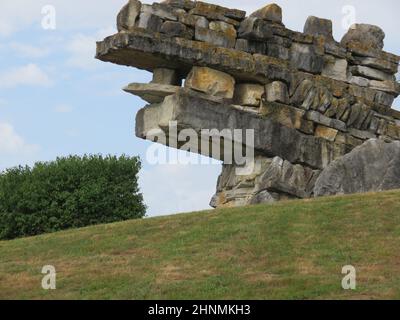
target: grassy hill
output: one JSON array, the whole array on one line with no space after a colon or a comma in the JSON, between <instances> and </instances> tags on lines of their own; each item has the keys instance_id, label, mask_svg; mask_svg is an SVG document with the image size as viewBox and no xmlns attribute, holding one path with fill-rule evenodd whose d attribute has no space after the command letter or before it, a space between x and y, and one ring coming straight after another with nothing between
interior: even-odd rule
<instances>
[{"instance_id":1,"label":"grassy hill","mask_svg":"<svg viewBox=\"0 0 400 320\"><path fill-rule=\"evenodd\" d=\"M382 193L326 198L302 201L282 202L277 204L210 211L96 226L30 238L0 242L0 298L51 299L284 299L374 299L400 298L400 190ZM54 265L57 271L57 289L52 291L41 290L41 270L43 265ZM357 270L357 291L346 291L341 288L342 268L346 265L353 265Z\"/></svg>"}]
</instances>

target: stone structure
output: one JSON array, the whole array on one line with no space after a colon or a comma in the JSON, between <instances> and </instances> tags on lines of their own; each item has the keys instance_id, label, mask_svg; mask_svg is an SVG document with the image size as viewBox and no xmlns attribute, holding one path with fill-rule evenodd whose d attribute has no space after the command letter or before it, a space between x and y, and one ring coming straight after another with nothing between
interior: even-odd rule
<instances>
[{"instance_id":1,"label":"stone structure","mask_svg":"<svg viewBox=\"0 0 400 320\"><path fill-rule=\"evenodd\" d=\"M97 58L103 61L144 69L153 73L153 80L148 84L131 83L124 90L145 99L149 104L138 112L136 120L136 135L147 140L152 129L165 129L170 121L177 121L178 131L189 128L198 133L203 129L255 129L254 146L256 165L253 171L246 175L237 175L236 164L225 164L217 185L217 191L211 202L212 207L234 206L296 198L306 198L318 195L368 191L400 187L398 167L392 153L398 157L399 144L390 142L400 139L400 113L390 107L400 92L400 86L396 79L400 57L383 51L384 33L379 27L361 24L354 25L339 43L333 39L331 21L314 17L307 18L303 33L287 29L282 22L282 9L273 3L247 16L245 12L198 1L182 0L168 0L150 5L130 0L117 16L118 33L97 44ZM382 175L383 181L365 177L365 169L375 171L371 176ZM386 172L384 160L391 161L390 170ZM352 176L353 184L349 186L349 172L355 172ZM375 140L352 152L371 138ZM375 155L370 152L382 152L382 159Z\"/></svg>"}]
</instances>

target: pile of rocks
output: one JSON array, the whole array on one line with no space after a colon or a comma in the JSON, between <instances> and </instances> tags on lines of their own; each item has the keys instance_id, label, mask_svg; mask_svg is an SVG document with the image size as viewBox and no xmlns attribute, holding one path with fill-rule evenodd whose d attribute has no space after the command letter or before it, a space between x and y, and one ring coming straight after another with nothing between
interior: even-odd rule
<instances>
[{"instance_id":1,"label":"pile of rocks","mask_svg":"<svg viewBox=\"0 0 400 320\"><path fill-rule=\"evenodd\" d=\"M304 32L298 32L287 29L282 22L282 9L275 4L270 4L248 16L244 12L198 1L182 0L168 0L150 5L134 0L130 0L117 17L118 33L97 44L97 59L134 67L153 72L153 81L148 84L132 83L123 90L139 96L151 104L137 113L136 134L142 138L147 138L147 133L153 128L161 128L170 121L178 121L178 129L191 128L198 132L204 129L255 129L255 150L258 162L257 171L247 176L237 176L235 164L225 164L212 203L213 207L232 206L291 198L306 198L315 195L331 194L326 187L314 191L317 178L333 163L370 139L377 139L386 144L400 139L400 112L391 108L394 100L400 93L400 84L395 80L400 57L383 51L385 34L379 27L362 24L353 25L339 43L332 36L332 21L310 16L305 23ZM359 191L378 190L382 184L367 188L359 187ZM344 192L347 188L333 188Z\"/></svg>"}]
</instances>

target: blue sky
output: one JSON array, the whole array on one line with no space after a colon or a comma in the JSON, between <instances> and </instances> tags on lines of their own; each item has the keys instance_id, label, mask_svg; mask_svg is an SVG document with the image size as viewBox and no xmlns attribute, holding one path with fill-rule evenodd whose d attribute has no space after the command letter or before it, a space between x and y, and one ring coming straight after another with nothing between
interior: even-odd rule
<instances>
[{"instance_id":1,"label":"blue sky","mask_svg":"<svg viewBox=\"0 0 400 320\"><path fill-rule=\"evenodd\" d=\"M136 138L134 134L134 121L137 110L146 104L140 99L123 92L121 88L130 82L148 82L151 78L150 73L94 60L95 41L115 33L115 16L126 1L120 0L89 0L83 1L69 0L1 0L0 5L0 170L12 166L50 160L62 155L91 153L139 155L143 161L143 169L140 175L140 183L150 215L156 215L207 209L209 201L215 190L216 181L221 169L220 164L206 165L151 165L146 163L145 154L150 143ZM342 25L350 6L354 7L356 21L380 25L386 33L385 50L400 54L399 22L397 16L400 11L400 2L393 0L369 1L351 1L284 0L275 2L282 5L285 25L294 30L302 30L304 23L310 14L334 20L334 35L338 41L345 31ZM213 3L244 9L249 13L265 5L266 1L222 1L214 0ZM43 5L53 5L56 11L56 30L46 30L42 29Z\"/></svg>"}]
</instances>

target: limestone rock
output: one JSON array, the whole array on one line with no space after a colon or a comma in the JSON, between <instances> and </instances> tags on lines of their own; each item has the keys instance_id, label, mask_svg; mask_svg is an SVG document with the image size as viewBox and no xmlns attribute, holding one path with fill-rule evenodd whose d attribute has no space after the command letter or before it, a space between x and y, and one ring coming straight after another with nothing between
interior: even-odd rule
<instances>
[{"instance_id":1,"label":"limestone rock","mask_svg":"<svg viewBox=\"0 0 400 320\"><path fill-rule=\"evenodd\" d=\"M212 30L222 33L226 34L227 37L236 39L237 33L235 27L232 25L222 21L211 21L209 25L209 29Z\"/></svg>"},{"instance_id":2,"label":"limestone rock","mask_svg":"<svg viewBox=\"0 0 400 320\"><path fill-rule=\"evenodd\" d=\"M365 24L355 24L350 27L349 31L345 34L341 41L342 46L347 46L352 43L356 42L374 49L382 50L384 46L384 42L385 34L382 29L376 26Z\"/></svg>"},{"instance_id":3,"label":"limestone rock","mask_svg":"<svg viewBox=\"0 0 400 320\"><path fill-rule=\"evenodd\" d=\"M298 69L304 71L312 73L320 73L323 67L324 61L322 56L317 54L314 47L310 45L303 44L297 43L293 43L291 50L291 63L293 67Z\"/></svg>"},{"instance_id":4,"label":"limestone rock","mask_svg":"<svg viewBox=\"0 0 400 320\"><path fill-rule=\"evenodd\" d=\"M195 3L194 1L186 0L165 0L160 3L167 5L168 5L172 7L178 8L186 10L190 10L194 8L195 7Z\"/></svg>"},{"instance_id":5,"label":"limestone rock","mask_svg":"<svg viewBox=\"0 0 400 320\"><path fill-rule=\"evenodd\" d=\"M233 99L233 103L238 105L258 107L260 106L262 96L265 92L264 88L262 85L254 84L238 84L235 88L234 98Z\"/></svg>"},{"instance_id":6,"label":"limestone rock","mask_svg":"<svg viewBox=\"0 0 400 320\"><path fill-rule=\"evenodd\" d=\"M256 11L249 16L252 17L258 18L276 23L282 23L282 11L281 7L276 4L270 4Z\"/></svg>"},{"instance_id":7,"label":"limestone rock","mask_svg":"<svg viewBox=\"0 0 400 320\"><path fill-rule=\"evenodd\" d=\"M213 45L221 47L232 48L235 46L236 38L225 33L204 28L198 27L196 27L195 32L195 39L201 41L202 41L213 44Z\"/></svg>"},{"instance_id":8,"label":"limestone rock","mask_svg":"<svg viewBox=\"0 0 400 320\"><path fill-rule=\"evenodd\" d=\"M289 99L287 85L284 83L279 81L275 81L271 83L266 85L265 89L266 95L266 100L269 102L279 102L284 104L288 104L289 103Z\"/></svg>"},{"instance_id":9,"label":"limestone rock","mask_svg":"<svg viewBox=\"0 0 400 320\"><path fill-rule=\"evenodd\" d=\"M271 165L268 168L261 176L257 186L258 190L265 190L288 194L300 198L306 198L310 196L313 190L315 179L319 175L319 171L314 171L299 165L294 165L276 156L272 161Z\"/></svg>"},{"instance_id":10,"label":"limestone rock","mask_svg":"<svg viewBox=\"0 0 400 320\"><path fill-rule=\"evenodd\" d=\"M160 29L160 33L163 33L171 37L180 37L190 39L192 39L194 35L194 31L191 29L187 27L182 23L173 21L165 21L162 25Z\"/></svg>"},{"instance_id":11,"label":"limestone rock","mask_svg":"<svg viewBox=\"0 0 400 320\"><path fill-rule=\"evenodd\" d=\"M316 182L314 190L315 196L323 196L341 194L347 194L387 190L400 188L400 141L390 143L386 143L382 140L372 139L358 147L348 154L330 164L327 168L323 170Z\"/></svg>"},{"instance_id":12,"label":"limestone rock","mask_svg":"<svg viewBox=\"0 0 400 320\"><path fill-rule=\"evenodd\" d=\"M363 77L374 80L380 80L385 81L385 80L389 81L393 81L394 80L394 76L382 71L374 69L369 67L363 66L355 66L351 68L351 71L353 75Z\"/></svg>"},{"instance_id":13,"label":"limestone rock","mask_svg":"<svg viewBox=\"0 0 400 320\"><path fill-rule=\"evenodd\" d=\"M140 14L141 4L141 2L137 0L129 0L128 4L127 4L122 8L117 17L117 28L119 32L123 31L124 30L128 31L135 27L137 21Z\"/></svg>"},{"instance_id":14,"label":"limestone rock","mask_svg":"<svg viewBox=\"0 0 400 320\"><path fill-rule=\"evenodd\" d=\"M180 86L181 84L181 80L178 74L177 70L173 69L163 68L157 68L153 70L153 76L152 83L164 84L169 85Z\"/></svg>"},{"instance_id":15,"label":"limestone rock","mask_svg":"<svg viewBox=\"0 0 400 320\"><path fill-rule=\"evenodd\" d=\"M204 67L193 67L191 71L186 79L185 83L185 87L202 92L215 96L224 97L222 98L232 99L234 94L235 80L233 77L227 74L210 68Z\"/></svg>"},{"instance_id":16,"label":"limestone rock","mask_svg":"<svg viewBox=\"0 0 400 320\"><path fill-rule=\"evenodd\" d=\"M181 88L178 86L152 83L148 84L132 83L123 89L124 91L138 96L144 100L150 103L161 103L164 99L167 96L175 94Z\"/></svg>"},{"instance_id":17,"label":"limestone rock","mask_svg":"<svg viewBox=\"0 0 400 320\"><path fill-rule=\"evenodd\" d=\"M199 1L197 1L195 7L190 12L190 14L199 15L204 16L212 20L219 20L227 22L231 19L235 20L240 21L245 17L246 13L247 12L235 9L231 9L220 6Z\"/></svg>"},{"instance_id":18,"label":"limestone rock","mask_svg":"<svg viewBox=\"0 0 400 320\"><path fill-rule=\"evenodd\" d=\"M315 136L320 137L333 142L335 140L338 133L338 130L327 127L320 125L318 125L315 131Z\"/></svg>"},{"instance_id":19,"label":"limestone rock","mask_svg":"<svg viewBox=\"0 0 400 320\"><path fill-rule=\"evenodd\" d=\"M339 81L346 81L347 79L347 71L348 63L346 59L339 59L335 58L332 56L326 56L325 59L325 64L322 70L322 75Z\"/></svg>"},{"instance_id":20,"label":"limestone rock","mask_svg":"<svg viewBox=\"0 0 400 320\"><path fill-rule=\"evenodd\" d=\"M304 33L307 34L315 36L322 36L329 40L333 40L333 34L332 21L327 19L318 18L313 16L309 16L307 20L304 27Z\"/></svg>"},{"instance_id":21,"label":"limestone rock","mask_svg":"<svg viewBox=\"0 0 400 320\"><path fill-rule=\"evenodd\" d=\"M209 22L205 17L196 15L186 14L182 14L180 15L179 16L179 22L180 22L186 25L194 28L197 27L205 28L209 28Z\"/></svg>"},{"instance_id":22,"label":"limestone rock","mask_svg":"<svg viewBox=\"0 0 400 320\"><path fill-rule=\"evenodd\" d=\"M249 17L242 21L239 28L238 33L239 37L251 40L260 40L264 41L272 38L273 34L270 25L265 21L261 19L254 17Z\"/></svg>"}]
</instances>

